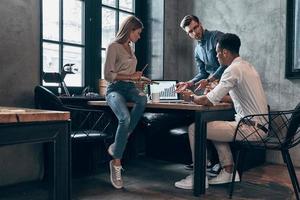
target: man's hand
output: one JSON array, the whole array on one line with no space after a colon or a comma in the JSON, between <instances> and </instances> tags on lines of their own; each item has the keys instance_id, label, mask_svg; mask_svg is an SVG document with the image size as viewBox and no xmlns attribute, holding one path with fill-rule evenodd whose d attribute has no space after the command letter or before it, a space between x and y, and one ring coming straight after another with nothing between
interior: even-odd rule
<instances>
[{"instance_id":1,"label":"man's hand","mask_svg":"<svg viewBox=\"0 0 300 200\"><path fill-rule=\"evenodd\" d=\"M187 90L182 91L181 94L183 100L189 102L191 102L191 95L195 95L194 94L191 90L185 89Z\"/></svg>"},{"instance_id":2,"label":"man's hand","mask_svg":"<svg viewBox=\"0 0 300 200\"><path fill-rule=\"evenodd\" d=\"M201 89L205 89L206 87L209 83L207 79L203 79L199 81L200 82L195 83L196 89L193 91L197 92L196 91Z\"/></svg>"},{"instance_id":3,"label":"man's hand","mask_svg":"<svg viewBox=\"0 0 300 200\"><path fill-rule=\"evenodd\" d=\"M187 89L187 88L192 86L194 84L191 82L180 82L176 84L176 90L174 90L178 93L181 93Z\"/></svg>"}]
</instances>

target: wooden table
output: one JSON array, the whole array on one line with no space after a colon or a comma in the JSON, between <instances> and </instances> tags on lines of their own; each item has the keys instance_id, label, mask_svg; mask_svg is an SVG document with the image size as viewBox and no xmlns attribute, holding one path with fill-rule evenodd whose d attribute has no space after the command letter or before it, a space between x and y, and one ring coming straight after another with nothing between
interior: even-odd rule
<instances>
[{"instance_id":1,"label":"wooden table","mask_svg":"<svg viewBox=\"0 0 300 200\"><path fill-rule=\"evenodd\" d=\"M49 145L49 199L54 200L69 200L70 198L71 185L70 180L70 147L69 124L70 115L69 112L51 111L33 109L10 107L0 107L0 146L27 143L48 143Z\"/></svg>"},{"instance_id":2,"label":"wooden table","mask_svg":"<svg viewBox=\"0 0 300 200\"><path fill-rule=\"evenodd\" d=\"M193 191L195 196L199 196L201 194L205 194L205 188L206 166L206 152L207 126L207 122L211 121L222 120L234 120L234 110L232 104L226 103L220 103L216 105L212 106L205 106L199 105L192 103L153 103L149 102L151 103L147 103L146 110L152 112L150 111L159 112L169 112L167 111L178 112L189 111L195 113L195 146L194 181L194 189ZM89 101L87 105L99 107L103 108L108 107L106 101ZM128 103L128 106L132 106L132 103Z\"/></svg>"}]
</instances>

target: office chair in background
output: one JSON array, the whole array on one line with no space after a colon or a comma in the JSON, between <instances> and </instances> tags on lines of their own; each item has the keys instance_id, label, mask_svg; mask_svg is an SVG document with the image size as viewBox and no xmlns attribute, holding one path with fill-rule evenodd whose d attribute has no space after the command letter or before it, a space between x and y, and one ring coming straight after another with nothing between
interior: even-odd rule
<instances>
[{"instance_id":1,"label":"office chair in background","mask_svg":"<svg viewBox=\"0 0 300 200\"><path fill-rule=\"evenodd\" d=\"M46 88L42 86L36 86L34 91L35 97L35 102L36 108L41 109L52 110L69 111L71 116L71 135L72 145L84 142L89 142L89 144L85 146L89 148L90 154L85 157L90 156L89 165L91 165L90 169L95 169L97 162L101 157L96 156L100 153L96 151L98 150L100 145L102 145L102 150L106 156L106 150L114 137L112 129L112 117L110 113L106 111L101 110L97 110L67 105L64 105L60 99L56 95ZM72 149L73 153L77 150L76 149Z\"/></svg>"}]
</instances>

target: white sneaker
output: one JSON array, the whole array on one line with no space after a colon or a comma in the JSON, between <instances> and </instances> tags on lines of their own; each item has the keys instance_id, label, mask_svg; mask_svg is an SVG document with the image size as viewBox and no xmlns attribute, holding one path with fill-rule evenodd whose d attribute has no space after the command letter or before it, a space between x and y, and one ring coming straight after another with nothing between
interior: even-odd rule
<instances>
[{"instance_id":1,"label":"white sneaker","mask_svg":"<svg viewBox=\"0 0 300 200\"><path fill-rule=\"evenodd\" d=\"M226 169L222 169L219 174L219 175L209 180L208 183L211 185L217 184L221 184L230 183L232 180L233 173L229 173L224 170ZM240 180L240 178L238 172L236 172L235 181L235 182L239 182Z\"/></svg>"},{"instance_id":2,"label":"white sneaker","mask_svg":"<svg viewBox=\"0 0 300 200\"><path fill-rule=\"evenodd\" d=\"M187 189L189 190L193 189L193 183L194 179L193 181L194 177L192 173L190 176L189 174L186 178L179 181L175 182L175 187L183 189ZM208 187L208 179L206 175L205 186L206 190Z\"/></svg>"},{"instance_id":3,"label":"white sneaker","mask_svg":"<svg viewBox=\"0 0 300 200\"><path fill-rule=\"evenodd\" d=\"M211 177L215 177L220 173L221 169L221 167L219 163L216 164L209 168L207 166L207 172L206 170L207 177L208 175L211 179Z\"/></svg>"}]
</instances>

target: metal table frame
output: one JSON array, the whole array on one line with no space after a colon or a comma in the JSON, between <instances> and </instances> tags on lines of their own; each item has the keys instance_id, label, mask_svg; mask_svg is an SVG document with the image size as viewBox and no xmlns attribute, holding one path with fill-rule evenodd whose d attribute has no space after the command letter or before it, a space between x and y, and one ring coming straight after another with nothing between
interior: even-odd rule
<instances>
[{"instance_id":1,"label":"metal table frame","mask_svg":"<svg viewBox=\"0 0 300 200\"><path fill-rule=\"evenodd\" d=\"M0 124L0 146L9 145L19 144L24 143L47 143L49 147L49 199L54 200L70 200L71 187L70 164L70 148L69 121L65 121L57 121L29 122L5 123Z\"/></svg>"}]
</instances>

